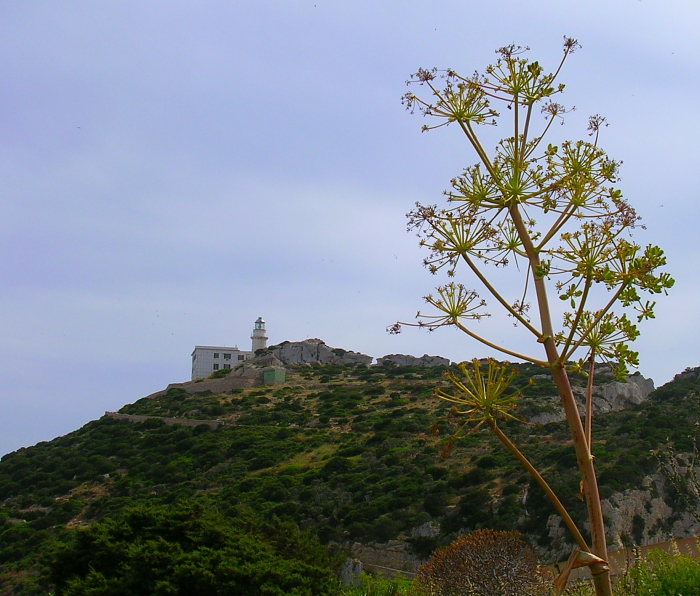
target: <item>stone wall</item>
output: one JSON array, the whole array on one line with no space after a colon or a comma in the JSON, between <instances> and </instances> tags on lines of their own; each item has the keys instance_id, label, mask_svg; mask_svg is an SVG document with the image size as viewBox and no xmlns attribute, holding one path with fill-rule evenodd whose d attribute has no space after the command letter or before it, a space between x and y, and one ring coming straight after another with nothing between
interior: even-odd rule
<instances>
[{"instance_id":1,"label":"stone wall","mask_svg":"<svg viewBox=\"0 0 700 596\"><path fill-rule=\"evenodd\" d=\"M215 394L229 393L234 390L263 385L264 370L252 363L256 361L249 361L240 365L225 376L220 378L210 378L179 383L171 383L165 389L146 396L147 399L162 397L169 389L180 389L192 395L209 391Z\"/></svg>"},{"instance_id":2,"label":"stone wall","mask_svg":"<svg viewBox=\"0 0 700 596\"><path fill-rule=\"evenodd\" d=\"M216 420L200 420L176 418L141 415L133 415L121 414L114 412L105 412L105 415L110 418L120 420L125 420L134 423L144 422L153 419L162 420L167 426L180 425L190 427L196 427L204 424L214 430L224 425L224 422Z\"/></svg>"},{"instance_id":3,"label":"stone wall","mask_svg":"<svg viewBox=\"0 0 700 596\"><path fill-rule=\"evenodd\" d=\"M351 549L351 556L362 563L364 569L371 572L381 572L386 576L396 572L415 573L422 562L416 555L411 552L407 542L400 540L394 540L384 544L368 544L354 543Z\"/></svg>"}]
</instances>

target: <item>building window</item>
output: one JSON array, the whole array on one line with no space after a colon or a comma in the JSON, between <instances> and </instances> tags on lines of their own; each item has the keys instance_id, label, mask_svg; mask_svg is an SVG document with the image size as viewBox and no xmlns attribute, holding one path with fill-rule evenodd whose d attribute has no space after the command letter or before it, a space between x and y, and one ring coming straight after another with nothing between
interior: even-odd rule
<instances>
[{"instance_id":1,"label":"building window","mask_svg":"<svg viewBox=\"0 0 700 596\"><path fill-rule=\"evenodd\" d=\"M213 356L213 358L218 359L219 357L219 353L214 353Z\"/></svg>"},{"instance_id":2,"label":"building window","mask_svg":"<svg viewBox=\"0 0 700 596\"><path fill-rule=\"evenodd\" d=\"M238 360L241 361L245 359L245 356L241 354L238 355Z\"/></svg>"},{"instance_id":3,"label":"building window","mask_svg":"<svg viewBox=\"0 0 700 596\"><path fill-rule=\"evenodd\" d=\"M192 358L193 363L196 359L196 354L193 354L192 357Z\"/></svg>"},{"instance_id":4,"label":"building window","mask_svg":"<svg viewBox=\"0 0 700 596\"><path fill-rule=\"evenodd\" d=\"M219 370L219 364L213 364L213 370Z\"/></svg>"},{"instance_id":5,"label":"building window","mask_svg":"<svg viewBox=\"0 0 700 596\"><path fill-rule=\"evenodd\" d=\"M231 364L224 364L223 367L225 369L231 369Z\"/></svg>"},{"instance_id":6,"label":"building window","mask_svg":"<svg viewBox=\"0 0 700 596\"><path fill-rule=\"evenodd\" d=\"M230 360L231 358L231 354L229 353L224 353L223 356L224 360Z\"/></svg>"}]
</instances>

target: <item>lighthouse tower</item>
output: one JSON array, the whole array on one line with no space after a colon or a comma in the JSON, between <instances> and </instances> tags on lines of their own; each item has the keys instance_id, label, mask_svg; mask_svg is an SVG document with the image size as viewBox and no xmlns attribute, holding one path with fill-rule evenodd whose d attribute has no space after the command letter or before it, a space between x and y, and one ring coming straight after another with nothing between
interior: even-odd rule
<instances>
[{"instance_id":1,"label":"lighthouse tower","mask_svg":"<svg viewBox=\"0 0 700 596\"><path fill-rule=\"evenodd\" d=\"M267 347L267 341L268 337L266 333L265 322L261 317L257 317L259 318L255 321L254 328L251 338L252 342L252 352L255 353L259 349L263 349Z\"/></svg>"}]
</instances>

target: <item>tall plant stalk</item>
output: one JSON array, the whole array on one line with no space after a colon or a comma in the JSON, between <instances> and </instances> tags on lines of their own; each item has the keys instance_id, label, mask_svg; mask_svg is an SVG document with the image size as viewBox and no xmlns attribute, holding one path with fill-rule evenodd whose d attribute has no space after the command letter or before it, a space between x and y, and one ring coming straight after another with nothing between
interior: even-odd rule
<instances>
[{"instance_id":1,"label":"tall plant stalk","mask_svg":"<svg viewBox=\"0 0 700 596\"><path fill-rule=\"evenodd\" d=\"M436 314L418 314L417 326L433 329L452 325L480 343L511 357L549 368L560 396L572 438L588 512L594 557L588 557L598 596L611 596L604 522L592 454L592 385L595 359L611 363L620 379L626 377L628 365L637 366L639 356L628 346L639 334L636 323L654 316L654 302L642 301L640 293L662 294L674 284L670 275L656 271L666 263L663 251L654 245L643 248L629 239L640 218L615 186L619 165L598 146L598 136L606 120L598 115L589 118L590 141L563 141L560 146L543 143L555 120L560 120L568 110L551 98L565 90L556 80L568 56L579 47L575 39L565 38L563 56L555 72L547 75L540 65L521 56L528 49L512 45L498 49L499 59L482 73L465 78L453 70L421 69L407 82L428 87L430 97L424 99L409 91L404 97L405 106L437 120L437 124L423 126L424 131L453 124L465 135L479 161L452 180L447 207L417 204L409 216L409 229L415 230L430 253L424 263L433 274L443 270L453 279L462 263L500 310L513 319L545 352L540 358L505 346L476 332L470 322L488 317L487 303L476 291L451 281L424 299L437 310ZM469 386L453 378L463 400L472 405L463 413L473 422L476 411L483 414L478 425L487 424L529 471L529 462L501 432L495 420L509 408L493 409L494 390L502 398L505 377L486 375L463 368ZM493 155L488 154L476 131L479 126L496 125L509 118L511 135L499 142ZM588 362L590 378L584 427L569 379L570 371L583 372ZM510 289L499 288L488 268L505 266L517 264L515 276L522 286L509 298ZM566 307L561 315L550 304L550 295L556 295ZM491 106L500 102L507 108L504 117ZM586 541L570 527L582 551ZM403 323L396 323L389 331L399 332ZM548 493L556 508L559 499ZM627 316L636 314L635 324Z\"/></svg>"}]
</instances>

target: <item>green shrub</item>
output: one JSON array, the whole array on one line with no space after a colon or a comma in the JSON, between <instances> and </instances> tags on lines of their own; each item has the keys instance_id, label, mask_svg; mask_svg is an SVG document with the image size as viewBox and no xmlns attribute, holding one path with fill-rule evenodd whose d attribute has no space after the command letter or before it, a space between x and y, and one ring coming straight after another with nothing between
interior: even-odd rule
<instances>
[{"instance_id":1,"label":"green shrub","mask_svg":"<svg viewBox=\"0 0 700 596\"><path fill-rule=\"evenodd\" d=\"M627 576L619 585L619 596L683 596L700 594L700 562L684 556L675 557L660 551L652 551L646 559L631 570Z\"/></svg>"},{"instance_id":2,"label":"green shrub","mask_svg":"<svg viewBox=\"0 0 700 596\"><path fill-rule=\"evenodd\" d=\"M341 590L341 596L401 596L413 594L411 581L406 579L397 578L393 579L385 579L381 577L376 577L366 574L362 574L360 578L358 586L351 587L347 587Z\"/></svg>"},{"instance_id":3,"label":"green shrub","mask_svg":"<svg viewBox=\"0 0 700 596\"><path fill-rule=\"evenodd\" d=\"M226 376L231 373L232 369L230 368L224 368L213 372L210 376L209 378L214 379L222 378Z\"/></svg>"}]
</instances>

